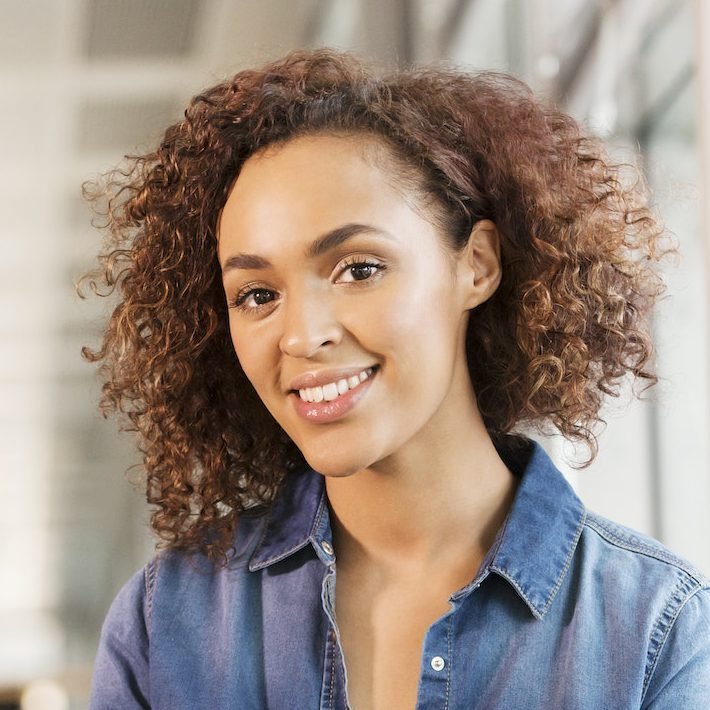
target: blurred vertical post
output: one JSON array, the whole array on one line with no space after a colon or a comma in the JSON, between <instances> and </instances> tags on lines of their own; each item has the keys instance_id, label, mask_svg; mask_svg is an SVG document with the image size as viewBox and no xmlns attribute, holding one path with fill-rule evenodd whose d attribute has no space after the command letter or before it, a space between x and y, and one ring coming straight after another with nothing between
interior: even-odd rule
<instances>
[{"instance_id":1,"label":"blurred vertical post","mask_svg":"<svg viewBox=\"0 0 710 710\"><path fill-rule=\"evenodd\" d=\"M710 4L705 0L695 0L696 23L697 71L698 80L697 85L698 96L697 105L697 138L700 163L701 191L700 207L701 211L701 226L703 238L706 274L710 275L710 135L708 129L708 122L710 115L710 48L708 44L710 40ZM710 277L705 283L707 303L710 303ZM705 398L710 408L710 391Z\"/></svg>"}]
</instances>

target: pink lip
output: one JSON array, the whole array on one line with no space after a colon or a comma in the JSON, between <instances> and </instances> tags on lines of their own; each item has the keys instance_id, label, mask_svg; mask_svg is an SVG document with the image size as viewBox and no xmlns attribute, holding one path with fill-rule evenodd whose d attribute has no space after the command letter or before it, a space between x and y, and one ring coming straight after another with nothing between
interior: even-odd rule
<instances>
[{"instance_id":1,"label":"pink lip","mask_svg":"<svg viewBox=\"0 0 710 710\"><path fill-rule=\"evenodd\" d=\"M318 386L322 386L358 375L365 370L373 366L366 366L362 367L352 367L340 369L323 370L315 372L304 373L292 379L288 386L288 391L296 391L307 388Z\"/></svg>"},{"instance_id":2,"label":"pink lip","mask_svg":"<svg viewBox=\"0 0 710 710\"><path fill-rule=\"evenodd\" d=\"M328 402L324 401L319 403L303 401L298 394L293 392L289 394L298 415L312 423L325 424L335 421L343 417L353 409L365 395L369 389L378 372L377 368L369 377L355 388L348 391L334 400ZM326 383L333 380L325 380Z\"/></svg>"}]
</instances>

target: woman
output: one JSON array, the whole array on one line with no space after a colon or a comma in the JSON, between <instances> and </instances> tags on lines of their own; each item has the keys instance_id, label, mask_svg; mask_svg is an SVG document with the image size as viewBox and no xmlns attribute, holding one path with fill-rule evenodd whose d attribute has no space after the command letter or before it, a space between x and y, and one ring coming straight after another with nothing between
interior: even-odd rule
<instances>
[{"instance_id":1,"label":"woman","mask_svg":"<svg viewBox=\"0 0 710 710\"><path fill-rule=\"evenodd\" d=\"M104 408L124 412L141 437L153 526L167 547L121 590L105 622L95 667L92 708L219 708L701 708L710 696L710 592L706 579L659 544L588 512L539 446L519 432L552 424L567 438L586 443L593 459L600 405L630 375L653 384L646 316L662 288L653 264L663 253L663 234L637 186L627 187L599 144L581 135L573 119L536 101L522 84L502 75L423 69L381 75L346 54L324 49L295 52L260 69L246 71L196 97L154 152L139 158L108 187L110 240L104 255L103 281L121 292L100 349L87 357L105 362Z\"/></svg>"}]
</instances>

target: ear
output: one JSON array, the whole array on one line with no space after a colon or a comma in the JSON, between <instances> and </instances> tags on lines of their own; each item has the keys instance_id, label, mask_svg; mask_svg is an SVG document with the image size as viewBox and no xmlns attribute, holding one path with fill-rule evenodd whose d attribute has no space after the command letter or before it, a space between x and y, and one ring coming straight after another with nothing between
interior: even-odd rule
<instances>
[{"instance_id":1,"label":"ear","mask_svg":"<svg viewBox=\"0 0 710 710\"><path fill-rule=\"evenodd\" d=\"M470 234L468 241L458 258L458 282L462 291L464 308L468 310L474 308L489 299L500 284L502 273L500 250L500 236L496 226L490 219L484 219L475 223Z\"/></svg>"}]
</instances>

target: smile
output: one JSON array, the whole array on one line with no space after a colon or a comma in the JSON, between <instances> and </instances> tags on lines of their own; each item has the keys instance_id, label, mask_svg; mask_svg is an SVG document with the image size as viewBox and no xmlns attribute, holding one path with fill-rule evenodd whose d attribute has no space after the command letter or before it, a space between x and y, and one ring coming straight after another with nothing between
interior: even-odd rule
<instances>
[{"instance_id":1,"label":"smile","mask_svg":"<svg viewBox=\"0 0 710 710\"><path fill-rule=\"evenodd\" d=\"M302 389L298 391L301 400L305 402L314 403L325 401L329 402L335 400L350 390L357 388L360 384L369 378L375 369L371 367L362 371L357 375L342 379L325 385Z\"/></svg>"}]
</instances>

